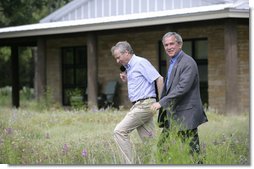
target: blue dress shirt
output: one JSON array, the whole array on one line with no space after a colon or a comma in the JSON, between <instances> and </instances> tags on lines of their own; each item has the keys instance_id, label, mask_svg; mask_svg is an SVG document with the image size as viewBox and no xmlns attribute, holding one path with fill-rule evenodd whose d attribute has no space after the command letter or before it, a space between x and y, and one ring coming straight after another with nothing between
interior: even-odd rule
<instances>
[{"instance_id":1,"label":"blue dress shirt","mask_svg":"<svg viewBox=\"0 0 254 169\"><path fill-rule=\"evenodd\" d=\"M144 99L150 97L156 97L156 91L154 82L160 75L156 69L154 67L147 59L134 55L133 55L131 59L127 65L125 65L127 73L128 93L129 98L131 102L132 102L136 101L140 99Z\"/></svg>"},{"instance_id":2,"label":"blue dress shirt","mask_svg":"<svg viewBox=\"0 0 254 169\"><path fill-rule=\"evenodd\" d=\"M172 70L177 59L182 52L181 50L180 52L179 52L174 56L171 58L169 62L170 62L169 65L168 73L167 74L166 85L168 85L168 84ZM167 87L168 89L168 86Z\"/></svg>"}]
</instances>

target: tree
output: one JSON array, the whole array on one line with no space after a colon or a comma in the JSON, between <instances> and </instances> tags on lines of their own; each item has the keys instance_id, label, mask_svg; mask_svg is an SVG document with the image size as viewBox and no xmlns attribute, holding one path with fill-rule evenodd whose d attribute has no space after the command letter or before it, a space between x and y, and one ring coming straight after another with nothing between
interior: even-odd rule
<instances>
[{"instance_id":1,"label":"tree","mask_svg":"<svg viewBox=\"0 0 254 169\"><path fill-rule=\"evenodd\" d=\"M23 25L27 24L38 23L40 19L48 15L54 11L58 9L72 0L0 0L0 28L3 27ZM33 84L33 74L34 70L33 63L33 59L30 48L22 48L19 50L20 56L20 83L21 87L26 86L32 87L31 84ZM9 47L0 47L0 74L2 75L0 78L0 88L7 85L11 85L11 73L10 69L11 65L10 60L10 55L11 53Z\"/></svg>"},{"instance_id":2,"label":"tree","mask_svg":"<svg viewBox=\"0 0 254 169\"><path fill-rule=\"evenodd\" d=\"M49 0L0 0L0 27L13 26L35 23L36 23L41 19L67 3L71 1L69 0L53 0L55 1Z\"/></svg>"},{"instance_id":3,"label":"tree","mask_svg":"<svg viewBox=\"0 0 254 169\"><path fill-rule=\"evenodd\" d=\"M0 87L6 86L11 84L11 80L10 78L11 74L10 65L11 65L9 57L11 53L10 48L6 47L2 47L1 49L0 47L0 75L1 73L0 82Z\"/></svg>"}]
</instances>

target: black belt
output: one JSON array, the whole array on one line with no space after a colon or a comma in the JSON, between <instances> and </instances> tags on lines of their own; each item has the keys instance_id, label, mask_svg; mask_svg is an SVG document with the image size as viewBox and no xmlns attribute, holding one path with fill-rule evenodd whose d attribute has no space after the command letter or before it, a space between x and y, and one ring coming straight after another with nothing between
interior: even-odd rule
<instances>
[{"instance_id":1,"label":"black belt","mask_svg":"<svg viewBox=\"0 0 254 169\"><path fill-rule=\"evenodd\" d=\"M141 101L143 101L149 99L156 99L156 97L147 97L149 98L139 99L131 103L133 104L133 105L138 102Z\"/></svg>"}]
</instances>

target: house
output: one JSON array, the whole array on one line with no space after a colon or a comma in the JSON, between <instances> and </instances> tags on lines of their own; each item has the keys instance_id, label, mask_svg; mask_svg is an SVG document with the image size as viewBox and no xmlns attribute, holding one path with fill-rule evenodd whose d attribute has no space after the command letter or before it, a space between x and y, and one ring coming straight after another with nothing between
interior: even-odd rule
<instances>
[{"instance_id":1,"label":"house","mask_svg":"<svg viewBox=\"0 0 254 169\"><path fill-rule=\"evenodd\" d=\"M163 50L161 39L164 34L169 31L175 31L182 35L184 42L183 49L195 59L199 67L201 92L203 102L211 108L222 113L237 113L250 111L249 36L249 0L243 0L134 0L73 0L68 4L44 18L39 23L35 24L4 28L0 29L0 46L10 46L12 50L13 88L13 105L19 107L18 89L19 85L18 72L18 47L27 46L35 47L35 89L37 98L41 97L46 88L53 89L52 95L55 101L63 105L68 104L68 91L75 88L79 88L87 92L89 106L97 106L97 97L102 87L110 80L117 80L120 85L119 92L119 102L126 107L132 106L128 100L126 84L122 83L119 78L119 68L110 52L111 47L118 41L127 40L133 46L135 53L148 59L164 77L167 66L167 58Z\"/></svg>"}]
</instances>

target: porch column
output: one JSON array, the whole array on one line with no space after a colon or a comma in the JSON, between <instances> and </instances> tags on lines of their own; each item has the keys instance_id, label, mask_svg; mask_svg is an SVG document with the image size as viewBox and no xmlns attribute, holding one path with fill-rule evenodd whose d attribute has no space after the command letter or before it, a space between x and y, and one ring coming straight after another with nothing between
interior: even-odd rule
<instances>
[{"instance_id":1,"label":"porch column","mask_svg":"<svg viewBox=\"0 0 254 169\"><path fill-rule=\"evenodd\" d=\"M46 49L45 40L41 38L40 37L37 41L37 49L36 47L34 53L35 71L35 78L34 82L35 94L35 98L36 98L38 102L39 100L44 94L46 87L46 68L45 64L46 56Z\"/></svg>"},{"instance_id":2,"label":"porch column","mask_svg":"<svg viewBox=\"0 0 254 169\"><path fill-rule=\"evenodd\" d=\"M237 35L236 24L234 20L228 20L225 24L225 38L224 42L225 50L225 74L226 92L226 96L225 101L226 105L225 106L227 115L228 114L233 114L240 113L239 110L239 106L238 95L239 91L238 78L238 73L239 67L237 47Z\"/></svg>"},{"instance_id":3,"label":"porch column","mask_svg":"<svg viewBox=\"0 0 254 169\"><path fill-rule=\"evenodd\" d=\"M97 100L98 92L97 73L97 53L96 49L97 43L96 34L94 33L88 33L87 36L87 68L88 72L87 77L88 77L87 81L88 85L88 107L91 108L98 108Z\"/></svg>"},{"instance_id":4,"label":"porch column","mask_svg":"<svg viewBox=\"0 0 254 169\"><path fill-rule=\"evenodd\" d=\"M12 45L11 48L11 62L12 78L12 106L18 108L20 106L20 102L19 87L19 57L18 46L16 45Z\"/></svg>"}]
</instances>

